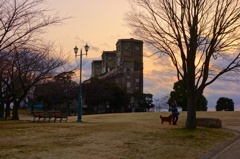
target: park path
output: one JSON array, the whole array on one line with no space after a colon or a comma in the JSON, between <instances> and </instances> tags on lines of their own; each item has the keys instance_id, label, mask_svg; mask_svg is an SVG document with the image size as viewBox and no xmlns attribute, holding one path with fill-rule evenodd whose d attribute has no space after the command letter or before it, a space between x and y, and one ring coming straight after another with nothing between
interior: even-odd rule
<instances>
[{"instance_id":1,"label":"park path","mask_svg":"<svg viewBox=\"0 0 240 159\"><path fill-rule=\"evenodd\" d=\"M218 146L211 150L206 154L200 157L199 159L240 159L240 126L225 126L222 128L229 130L230 130L236 133L236 136L230 139L224 143Z\"/></svg>"}]
</instances>

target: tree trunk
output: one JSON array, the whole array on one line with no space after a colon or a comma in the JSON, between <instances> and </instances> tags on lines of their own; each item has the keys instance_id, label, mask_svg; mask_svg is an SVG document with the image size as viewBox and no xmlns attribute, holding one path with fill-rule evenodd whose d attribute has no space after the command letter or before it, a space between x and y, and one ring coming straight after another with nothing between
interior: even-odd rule
<instances>
[{"instance_id":1,"label":"tree trunk","mask_svg":"<svg viewBox=\"0 0 240 159\"><path fill-rule=\"evenodd\" d=\"M4 118L4 103L2 101L2 97L0 100L1 100L0 103L0 118Z\"/></svg>"},{"instance_id":2,"label":"tree trunk","mask_svg":"<svg viewBox=\"0 0 240 159\"><path fill-rule=\"evenodd\" d=\"M19 120L19 116L18 111L20 104L19 102L15 101L14 102L14 106L12 112L12 120Z\"/></svg>"},{"instance_id":3,"label":"tree trunk","mask_svg":"<svg viewBox=\"0 0 240 159\"><path fill-rule=\"evenodd\" d=\"M196 111L195 104L193 100L194 99L188 99L188 104L187 117L186 124L186 128L193 129L197 128L196 127Z\"/></svg>"},{"instance_id":4,"label":"tree trunk","mask_svg":"<svg viewBox=\"0 0 240 159\"><path fill-rule=\"evenodd\" d=\"M195 71L194 67L195 69L194 63L190 61L189 63L190 67L188 75L187 73L188 77L185 84L186 84L187 89L188 101L187 115L186 128L191 129L196 129L196 98L197 96L196 91L197 93L195 86L195 79L194 77Z\"/></svg>"},{"instance_id":5,"label":"tree trunk","mask_svg":"<svg viewBox=\"0 0 240 159\"><path fill-rule=\"evenodd\" d=\"M4 118L4 107L3 98L2 91L0 93L0 118ZM0 82L0 89L2 90L2 88L1 85L2 85Z\"/></svg>"},{"instance_id":6,"label":"tree trunk","mask_svg":"<svg viewBox=\"0 0 240 159\"><path fill-rule=\"evenodd\" d=\"M203 90L204 90L202 86L200 89L199 87L199 89L195 91L194 95L188 94L188 106L187 115L186 128L193 129L197 128L196 121L196 102L200 100L199 99L202 95L203 94Z\"/></svg>"},{"instance_id":7,"label":"tree trunk","mask_svg":"<svg viewBox=\"0 0 240 159\"><path fill-rule=\"evenodd\" d=\"M31 114L33 114L34 108L34 104L32 104L30 108L31 108Z\"/></svg>"},{"instance_id":8,"label":"tree trunk","mask_svg":"<svg viewBox=\"0 0 240 159\"><path fill-rule=\"evenodd\" d=\"M6 102L5 105L6 103L5 115L5 119L7 119L7 117L10 117L10 102Z\"/></svg>"}]
</instances>

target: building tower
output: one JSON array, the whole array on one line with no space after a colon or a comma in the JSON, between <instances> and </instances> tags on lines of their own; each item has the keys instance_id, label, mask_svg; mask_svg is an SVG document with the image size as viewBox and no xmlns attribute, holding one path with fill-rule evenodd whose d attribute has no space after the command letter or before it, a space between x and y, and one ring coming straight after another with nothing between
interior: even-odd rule
<instances>
[{"instance_id":1,"label":"building tower","mask_svg":"<svg viewBox=\"0 0 240 159\"><path fill-rule=\"evenodd\" d=\"M92 73L91 77L97 78L101 80L106 80L110 82L115 83L123 89L125 90L132 96L131 103L132 106L136 106L137 101L134 99L134 95L136 92L141 93L143 93L143 41L131 38L129 39L119 39L116 44L116 50L114 51L103 51L101 60L94 60L92 63ZM88 80L84 82L88 82L90 80Z\"/></svg>"},{"instance_id":2,"label":"building tower","mask_svg":"<svg viewBox=\"0 0 240 159\"><path fill-rule=\"evenodd\" d=\"M131 39L119 39L116 44L117 51L116 52L116 67L123 70L121 71L124 74L116 80L116 83L121 87L126 89L128 93L132 94L137 91L143 93L143 42L139 40Z\"/></svg>"}]
</instances>

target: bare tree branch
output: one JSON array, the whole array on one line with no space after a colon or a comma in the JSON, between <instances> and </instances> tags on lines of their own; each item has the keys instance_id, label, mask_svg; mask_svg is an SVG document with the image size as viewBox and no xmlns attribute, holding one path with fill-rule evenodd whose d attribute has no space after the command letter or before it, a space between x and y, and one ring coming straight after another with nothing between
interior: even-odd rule
<instances>
[{"instance_id":1,"label":"bare tree branch","mask_svg":"<svg viewBox=\"0 0 240 159\"><path fill-rule=\"evenodd\" d=\"M37 47L39 43L42 43L42 35L47 27L56 25L61 24L63 20L70 18L68 17L62 18L56 15L51 16L46 14L50 11L46 9L40 9L39 6L43 4L46 0L36 0L32 1L26 0L0 0L0 52L6 51L5 52L10 51L14 48L18 48L19 46L23 47L33 47L31 46Z\"/></svg>"}]
</instances>

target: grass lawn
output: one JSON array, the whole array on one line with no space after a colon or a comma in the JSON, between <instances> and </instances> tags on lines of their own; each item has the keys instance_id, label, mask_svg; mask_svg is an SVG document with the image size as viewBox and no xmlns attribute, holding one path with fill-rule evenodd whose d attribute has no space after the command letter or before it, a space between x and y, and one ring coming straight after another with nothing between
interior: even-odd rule
<instances>
[{"instance_id":1,"label":"grass lawn","mask_svg":"<svg viewBox=\"0 0 240 159\"><path fill-rule=\"evenodd\" d=\"M91 115L83 116L83 123L76 123L77 116L69 117L68 123L50 122L32 122L32 117L28 114L21 112L20 121L0 121L0 159L29 159L33 158L38 159L123 159L191 159L198 158L215 146L224 142L235 135L233 133L222 129L199 128L195 130L188 130L184 129L186 118L186 112L182 112L179 117L179 121L177 126L169 125L168 123L160 124L159 114L166 116L170 113L133 113L113 114ZM222 119L223 125L235 126L239 126L240 116L240 112L198 112L197 117L213 117Z\"/></svg>"}]
</instances>

